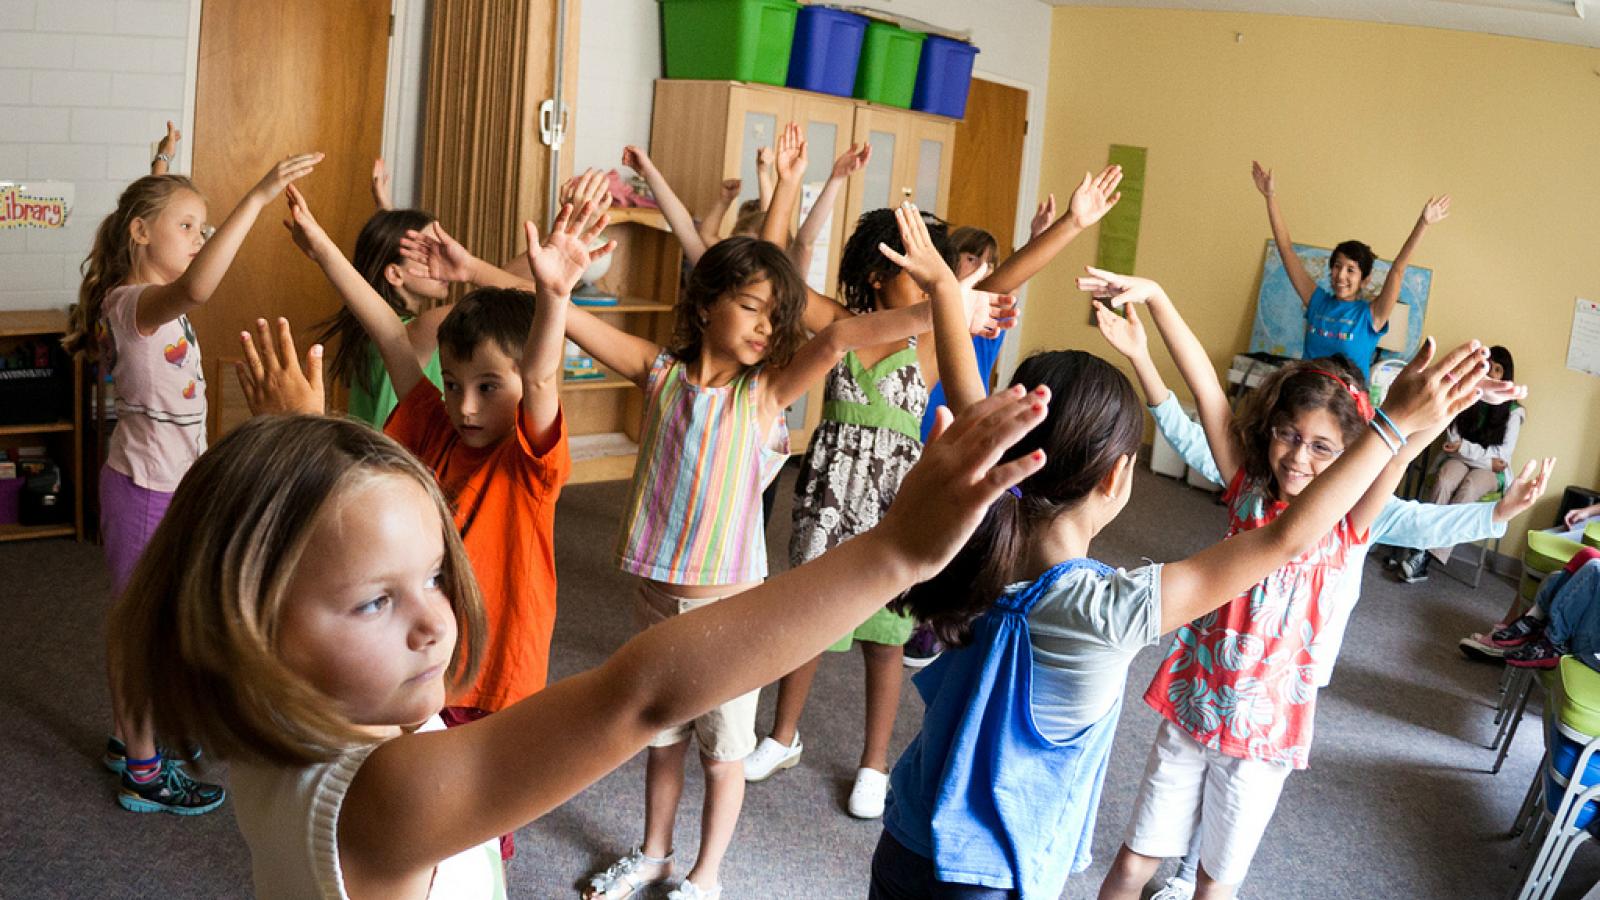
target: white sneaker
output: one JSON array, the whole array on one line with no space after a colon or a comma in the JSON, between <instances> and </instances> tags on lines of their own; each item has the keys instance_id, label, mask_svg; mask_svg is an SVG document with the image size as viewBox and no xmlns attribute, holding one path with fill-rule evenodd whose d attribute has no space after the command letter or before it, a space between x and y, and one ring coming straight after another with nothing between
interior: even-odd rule
<instances>
[{"instance_id":1,"label":"white sneaker","mask_svg":"<svg viewBox=\"0 0 1600 900\"><path fill-rule=\"evenodd\" d=\"M851 816L863 819L871 819L880 818L884 813L889 774L870 767L859 768L848 802L848 811Z\"/></svg>"},{"instance_id":2,"label":"white sneaker","mask_svg":"<svg viewBox=\"0 0 1600 900\"><path fill-rule=\"evenodd\" d=\"M1172 876L1167 879L1164 887L1152 895L1148 900L1192 900L1196 886L1194 882L1183 880L1176 876Z\"/></svg>"},{"instance_id":3,"label":"white sneaker","mask_svg":"<svg viewBox=\"0 0 1600 900\"><path fill-rule=\"evenodd\" d=\"M755 750L744 758L744 774L746 782L751 783L764 781L778 771L796 766L804 749L797 732L793 744L786 746L769 737L763 739Z\"/></svg>"},{"instance_id":4,"label":"white sneaker","mask_svg":"<svg viewBox=\"0 0 1600 900\"><path fill-rule=\"evenodd\" d=\"M667 900L719 900L722 892L722 886L720 885L708 890L702 888L687 879L685 879L667 895Z\"/></svg>"}]
</instances>

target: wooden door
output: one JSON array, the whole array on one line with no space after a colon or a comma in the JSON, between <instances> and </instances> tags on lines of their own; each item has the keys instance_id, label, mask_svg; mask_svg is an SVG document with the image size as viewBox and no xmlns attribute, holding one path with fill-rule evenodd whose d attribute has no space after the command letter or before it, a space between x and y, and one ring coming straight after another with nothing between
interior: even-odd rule
<instances>
[{"instance_id":1,"label":"wooden door","mask_svg":"<svg viewBox=\"0 0 1600 900\"><path fill-rule=\"evenodd\" d=\"M1003 254L1019 244L1015 233L1027 122L1028 92L1020 89L977 78L972 79L965 119L954 126L953 177L947 217L952 223L980 227L994 235Z\"/></svg>"},{"instance_id":2,"label":"wooden door","mask_svg":"<svg viewBox=\"0 0 1600 900\"><path fill-rule=\"evenodd\" d=\"M323 151L328 156L313 174L300 182L321 224L346 253L351 253L358 230L374 210L368 187L372 160L380 154L389 34L390 0L281 0L271 3L211 1L202 7L193 142L193 176L207 196L211 220L218 223L276 161L298 152ZM247 416L229 362L239 356L239 333L260 317L287 316L303 349L316 323L338 309L339 299L319 270L296 249L280 225L286 210L279 198L261 213L212 300L189 318L204 349L212 439Z\"/></svg>"}]
</instances>

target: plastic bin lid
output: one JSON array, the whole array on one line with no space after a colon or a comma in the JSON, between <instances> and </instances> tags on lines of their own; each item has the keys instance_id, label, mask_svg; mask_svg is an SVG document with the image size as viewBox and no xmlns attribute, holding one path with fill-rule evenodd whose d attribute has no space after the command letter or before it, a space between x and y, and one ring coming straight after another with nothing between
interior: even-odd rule
<instances>
[{"instance_id":1,"label":"plastic bin lid","mask_svg":"<svg viewBox=\"0 0 1600 900\"><path fill-rule=\"evenodd\" d=\"M971 43L972 35L970 31L959 31L943 27L917 19L863 6L839 6L834 8L860 15L871 20L910 30L963 42Z\"/></svg>"}]
</instances>

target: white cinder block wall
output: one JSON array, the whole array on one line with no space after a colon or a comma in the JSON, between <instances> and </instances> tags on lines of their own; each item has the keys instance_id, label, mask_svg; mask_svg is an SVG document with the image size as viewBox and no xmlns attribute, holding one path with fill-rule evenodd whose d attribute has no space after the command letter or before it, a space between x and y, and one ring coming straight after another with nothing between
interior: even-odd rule
<instances>
[{"instance_id":1,"label":"white cinder block wall","mask_svg":"<svg viewBox=\"0 0 1600 900\"><path fill-rule=\"evenodd\" d=\"M67 228L60 230L0 229L0 310L63 307L74 301L80 278L77 268L89 250L95 225L114 208L117 196L127 183L148 172L151 142L162 136L166 119L181 123L185 105L185 73L189 58L191 0L0 0L0 182L65 181L75 185L75 204Z\"/></svg>"}]
</instances>

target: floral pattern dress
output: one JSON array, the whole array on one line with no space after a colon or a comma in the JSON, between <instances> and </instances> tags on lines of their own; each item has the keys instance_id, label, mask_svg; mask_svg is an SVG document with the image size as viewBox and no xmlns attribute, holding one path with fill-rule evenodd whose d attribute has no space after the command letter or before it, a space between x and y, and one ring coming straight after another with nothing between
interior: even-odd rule
<instances>
[{"instance_id":1,"label":"floral pattern dress","mask_svg":"<svg viewBox=\"0 0 1600 900\"><path fill-rule=\"evenodd\" d=\"M928 402L928 391L918 364L915 342L867 368L852 351L828 373L825 388L825 404L821 421L813 434L797 478L790 549L790 565L798 566L876 525L894 499L901 481L921 454L920 423ZM848 650L853 639L901 646L910 636L914 623L910 617L882 609L830 650Z\"/></svg>"},{"instance_id":2,"label":"floral pattern dress","mask_svg":"<svg viewBox=\"0 0 1600 900\"><path fill-rule=\"evenodd\" d=\"M1351 546L1366 542L1346 517L1309 552L1281 567L1228 604L1176 630L1172 646L1143 698L1151 707L1199 743L1232 757L1301 768L1307 767L1318 684L1320 634L1338 606L1337 586ZM1266 525L1288 506L1270 497L1263 485L1246 481L1241 469L1223 497L1229 508L1229 536Z\"/></svg>"}]
</instances>

